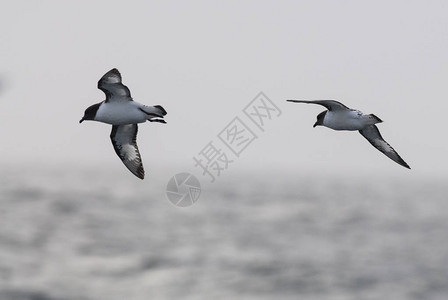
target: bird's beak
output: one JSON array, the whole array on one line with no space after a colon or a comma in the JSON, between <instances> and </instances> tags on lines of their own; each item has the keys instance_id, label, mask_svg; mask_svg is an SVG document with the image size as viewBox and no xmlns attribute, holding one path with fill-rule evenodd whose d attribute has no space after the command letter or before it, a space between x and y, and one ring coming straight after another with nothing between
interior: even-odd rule
<instances>
[{"instance_id":1,"label":"bird's beak","mask_svg":"<svg viewBox=\"0 0 448 300\"><path fill-rule=\"evenodd\" d=\"M85 120L84 117L78 122L81 123Z\"/></svg>"},{"instance_id":2,"label":"bird's beak","mask_svg":"<svg viewBox=\"0 0 448 300\"><path fill-rule=\"evenodd\" d=\"M314 129L317 125L318 127L317 121L313 126Z\"/></svg>"}]
</instances>

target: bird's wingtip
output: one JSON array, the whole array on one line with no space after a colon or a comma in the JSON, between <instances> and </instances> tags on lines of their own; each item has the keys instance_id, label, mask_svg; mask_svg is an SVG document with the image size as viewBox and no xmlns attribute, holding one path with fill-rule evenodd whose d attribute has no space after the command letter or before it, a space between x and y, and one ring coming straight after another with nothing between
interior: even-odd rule
<instances>
[{"instance_id":1,"label":"bird's wingtip","mask_svg":"<svg viewBox=\"0 0 448 300\"><path fill-rule=\"evenodd\" d=\"M142 180L143 180L145 176L145 172L144 172L143 168L136 170L135 172L131 170L132 173L138 178Z\"/></svg>"}]
</instances>

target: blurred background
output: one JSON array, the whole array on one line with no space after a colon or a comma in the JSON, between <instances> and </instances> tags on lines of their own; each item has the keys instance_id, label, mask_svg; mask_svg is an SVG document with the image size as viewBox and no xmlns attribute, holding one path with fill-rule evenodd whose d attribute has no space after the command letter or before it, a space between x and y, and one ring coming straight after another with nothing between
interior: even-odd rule
<instances>
[{"instance_id":1,"label":"blurred background","mask_svg":"<svg viewBox=\"0 0 448 300\"><path fill-rule=\"evenodd\" d=\"M448 76L448 3L444 1L276 1L162 1L76 1L18 1L5 4L0 12L0 125L3 139L0 160L0 299L28 300L81 299L361 299L447 299L448 259L447 161L445 80ZM149 123L139 125L138 143L147 175L143 182L132 175L115 155L109 137L111 126L95 122L78 123L87 107L106 98L96 86L100 77L114 67L119 69L135 100L148 105L160 104L168 111L167 124ZM405 169L381 154L356 132L338 132L325 128L311 128L323 107L288 103L285 99L336 99L353 108L377 115L385 122L378 125L383 136L413 169ZM187 208L178 208L165 198L166 185L172 176L183 171L196 175L203 188L198 202ZM218 136L237 116L257 137L237 156L227 149ZM193 160L211 141L233 161L212 181ZM260 130L243 111L261 91L279 110Z\"/></svg>"}]
</instances>

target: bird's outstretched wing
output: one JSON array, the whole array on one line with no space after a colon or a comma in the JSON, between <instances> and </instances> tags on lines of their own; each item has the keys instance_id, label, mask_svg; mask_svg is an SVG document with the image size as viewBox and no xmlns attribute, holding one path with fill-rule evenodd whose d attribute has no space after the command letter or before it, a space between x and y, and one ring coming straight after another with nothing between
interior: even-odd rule
<instances>
[{"instance_id":1,"label":"bird's outstretched wing","mask_svg":"<svg viewBox=\"0 0 448 300\"><path fill-rule=\"evenodd\" d=\"M388 157L402 166L410 169L409 165L402 159L399 155L382 137L376 125L370 125L359 131L373 146L383 153Z\"/></svg>"},{"instance_id":2,"label":"bird's outstretched wing","mask_svg":"<svg viewBox=\"0 0 448 300\"><path fill-rule=\"evenodd\" d=\"M145 174L141 158L137 144L136 139L138 128L137 124L128 124L126 125L113 125L112 130L110 137L116 153L120 158L123 162L126 167L136 176L141 179L143 179Z\"/></svg>"},{"instance_id":3,"label":"bird's outstretched wing","mask_svg":"<svg viewBox=\"0 0 448 300\"><path fill-rule=\"evenodd\" d=\"M130 91L127 86L123 85L121 75L118 70L115 68L105 74L98 82L98 88L103 91L106 95L106 102L113 101L132 101Z\"/></svg>"},{"instance_id":4,"label":"bird's outstretched wing","mask_svg":"<svg viewBox=\"0 0 448 300\"><path fill-rule=\"evenodd\" d=\"M327 108L329 111L346 110L351 109L349 108L343 104L335 100L288 100L286 101L292 102L299 103L318 104L323 106Z\"/></svg>"}]
</instances>

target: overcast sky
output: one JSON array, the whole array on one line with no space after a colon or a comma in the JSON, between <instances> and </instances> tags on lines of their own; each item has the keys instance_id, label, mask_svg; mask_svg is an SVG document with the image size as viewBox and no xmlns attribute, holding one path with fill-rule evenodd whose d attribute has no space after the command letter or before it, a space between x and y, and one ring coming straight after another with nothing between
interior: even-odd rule
<instances>
[{"instance_id":1,"label":"overcast sky","mask_svg":"<svg viewBox=\"0 0 448 300\"><path fill-rule=\"evenodd\" d=\"M219 142L218 135L237 115L252 126L242 113L243 108L261 91L279 107L281 115L272 119L235 161L234 170L256 167L288 167L305 170L329 168L335 170L384 172L406 176L413 174L448 174L448 150L446 117L448 109L448 1L198 1L19 1L5 3L0 12L0 129L2 133L1 162L53 161L71 163L100 162L119 163L109 141L110 125L91 122L78 123L86 107L104 100L104 95L96 86L100 77L114 66L119 69L135 100L148 105L160 104L168 111L167 124L149 123L139 125L138 142L145 166L169 164L194 165L193 158L211 141ZM337 99L352 108L375 114L385 121L378 126L383 136L413 169L410 171L394 163L375 149L358 132L339 132L324 128L312 128L317 114L325 109L319 106L287 103L285 99Z\"/></svg>"}]
</instances>

